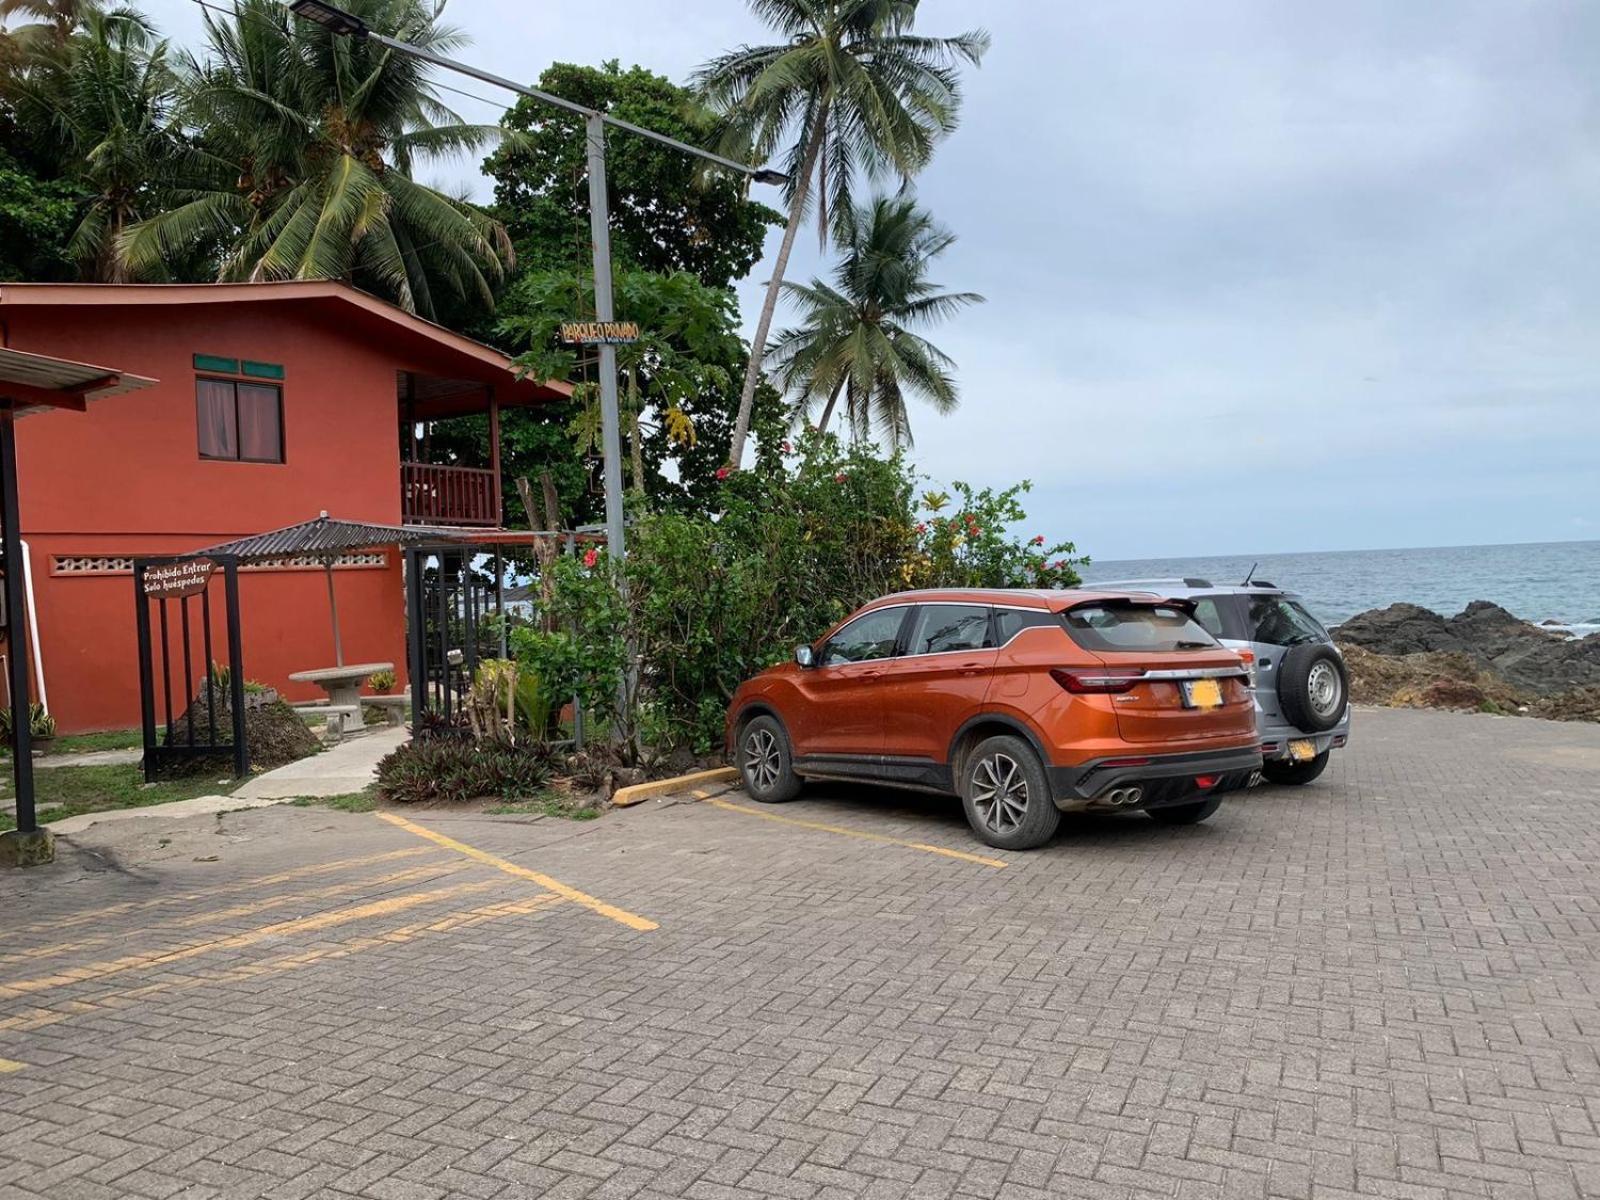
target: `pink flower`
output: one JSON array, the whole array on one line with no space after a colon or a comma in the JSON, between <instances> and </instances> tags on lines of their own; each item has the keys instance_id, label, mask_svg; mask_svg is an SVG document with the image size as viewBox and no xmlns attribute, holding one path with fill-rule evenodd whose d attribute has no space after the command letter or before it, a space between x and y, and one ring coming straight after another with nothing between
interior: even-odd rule
<instances>
[{"instance_id":1,"label":"pink flower","mask_svg":"<svg viewBox=\"0 0 1600 1200\"><path fill-rule=\"evenodd\" d=\"M591 569L595 567L598 561L598 549L592 546L585 553L582 560L585 568Z\"/></svg>"},{"instance_id":2,"label":"pink flower","mask_svg":"<svg viewBox=\"0 0 1600 1200\"><path fill-rule=\"evenodd\" d=\"M1045 539L1043 535L1036 535L1031 541L1030 545L1041 546L1045 543Z\"/></svg>"},{"instance_id":3,"label":"pink flower","mask_svg":"<svg viewBox=\"0 0 1600 1200\"><path fill-rule=\"evenodd\" d=\"M844 472L839 472L835 477L835 482L841 484L845 483L847 479L847 474Z\"/></svg>"},{"instance_id":4,"label":"pink flower","mask_svg":"<svg viewBox=\"0 0 1600 1200\"><path fill-rule=\"evenodd\" d=\"M1061 559L1051 564L1053 568L1058 570L1063 569L1067 566L1067 560Z\"/></svg>"},{"instance_id":5,"label":"pink flower","mask_svg":"<svg viewBox=\"0 0 1600 1200\"><path fill-rule=\"evenodd\" d=\"M730 476L730 467L724 466L717 469L715 476L716 480L721 481L725 480Z\"/></svg>"},{"instance_id":6,"label":"pink flower","mask_svg":"<svg viewBox=\"0 0 1600 1200\"><path fill-rule=\"evenodd\" d=\"M927 531L927 527L926 523L918 523L915 528L918 534L925 534Z\"/></svg>"},{"instance_id":7,"label":"pink flower","mask_svg":"<svg viewBox=\"0 0 1600 1200\"><path fill-rule=\"evenodd\" d=\"M781 452L786 455L794 453L792 444L788 439L781 442Z\"/></svg>"}]
</instances>

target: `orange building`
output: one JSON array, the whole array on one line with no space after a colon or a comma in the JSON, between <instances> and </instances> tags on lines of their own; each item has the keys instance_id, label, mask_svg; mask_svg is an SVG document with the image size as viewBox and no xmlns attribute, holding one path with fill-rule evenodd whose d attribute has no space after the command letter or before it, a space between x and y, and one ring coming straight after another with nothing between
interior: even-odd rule
<instances>
[{"instance_id":1,"label":"orange building","mask_svg":"<svg viewBox=\"0 0 1600 1200\"><path fill-rule=\"evenodd\" d=\"M506 356L342 284L299 282L196 285L0 284L0 346L87 362L107 362L159 382L140 392L89 406L87 413L31 415L18 424L20 524L28 549L43 690L62 732L134 726L140 719L131 561L134 556L179 553L307 520L324 511L344 520L493 530L502 524L498 418L502 409L569 396L569 385L517 379ZM333 662L325 577L320 563L287 561L251 567L241 581L244 672L300 700L316 693L288 683L288 673ZM400 554L392 548L345 558L336 566L345 657L350 661L391 661L404 678L405 605ZM488 461L469 465L419 463L417 429L429 421L486 414L490 429Z\"/></svg>"}]
</instances>

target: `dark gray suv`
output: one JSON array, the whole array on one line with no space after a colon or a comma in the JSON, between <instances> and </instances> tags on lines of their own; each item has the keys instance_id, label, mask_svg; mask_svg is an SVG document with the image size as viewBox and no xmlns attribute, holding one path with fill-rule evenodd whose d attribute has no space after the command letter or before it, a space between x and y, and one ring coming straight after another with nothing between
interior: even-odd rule
<instances>
[{"instance_id":1,"label":"dark gray suv","mask_svg":"<svg viewBox=\"0 0 1600 1200\"><path fill-rule=\"evenodd\" d=\"M1215 585L1202 578L1096 581L1084 586L1147 591L1193 603L1195 620L1228 648L1251 653L1250 672L1263 757L1263 777L1274 784L1308 784L1324 771L1331 750L1347 745L1350 727L1348 674L1343 659L1327 630L1311 615L1298 595L1261 580L1237 586Z\"/></svg>"}]
</instances>

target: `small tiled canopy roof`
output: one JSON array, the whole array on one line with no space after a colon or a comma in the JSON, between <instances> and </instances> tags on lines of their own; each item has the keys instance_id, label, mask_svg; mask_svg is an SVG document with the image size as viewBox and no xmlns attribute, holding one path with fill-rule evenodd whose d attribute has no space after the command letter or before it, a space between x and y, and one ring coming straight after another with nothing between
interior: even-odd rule
<instances>
[{"instance_id":1,"label":"small tiled canopy roof","mask_svg":"<svg viewBox=\"0 0 1600 1200\"><path fill-rule=\"evenodd\" d=\"M229 555L248 562L297 557L314 557L332 560L346 553L390 545L459 540L453 531L423 526L395 526L347 521L331 518L325 513L313 520L194 551L190 557Z\"/></svg>"}]
</instances>

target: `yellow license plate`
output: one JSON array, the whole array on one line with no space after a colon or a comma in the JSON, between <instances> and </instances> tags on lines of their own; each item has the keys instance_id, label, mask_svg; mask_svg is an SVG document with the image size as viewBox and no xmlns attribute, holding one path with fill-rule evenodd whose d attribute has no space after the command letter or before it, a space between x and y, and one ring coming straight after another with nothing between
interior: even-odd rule
<instances>
[{"instance_id":1,"label":"yellow license plate","mask_svg":"<svg viewBox=\"0 0 1600 1200\"><path fill-rule=\"evenodd\" d=\"M1190 707L1201 708L1214 708L1223 705L1223 700L1221 686L1218 680L1206 678L1189 681L1186 685L1186 697Z\"/></svg>"},{"instance_id":2,"label":"yellow license plate","mask_svg":"<svg viewBox=\"0 0 1600 1200\"><path fill-rule=\"evenodd\" d=\"M1296 762L1302 762L1309 761L1316 757L1315 743L1310 740L1293 740L1288 743L1288 750L1290 758Z\"/></svg>"}]
</instances>

